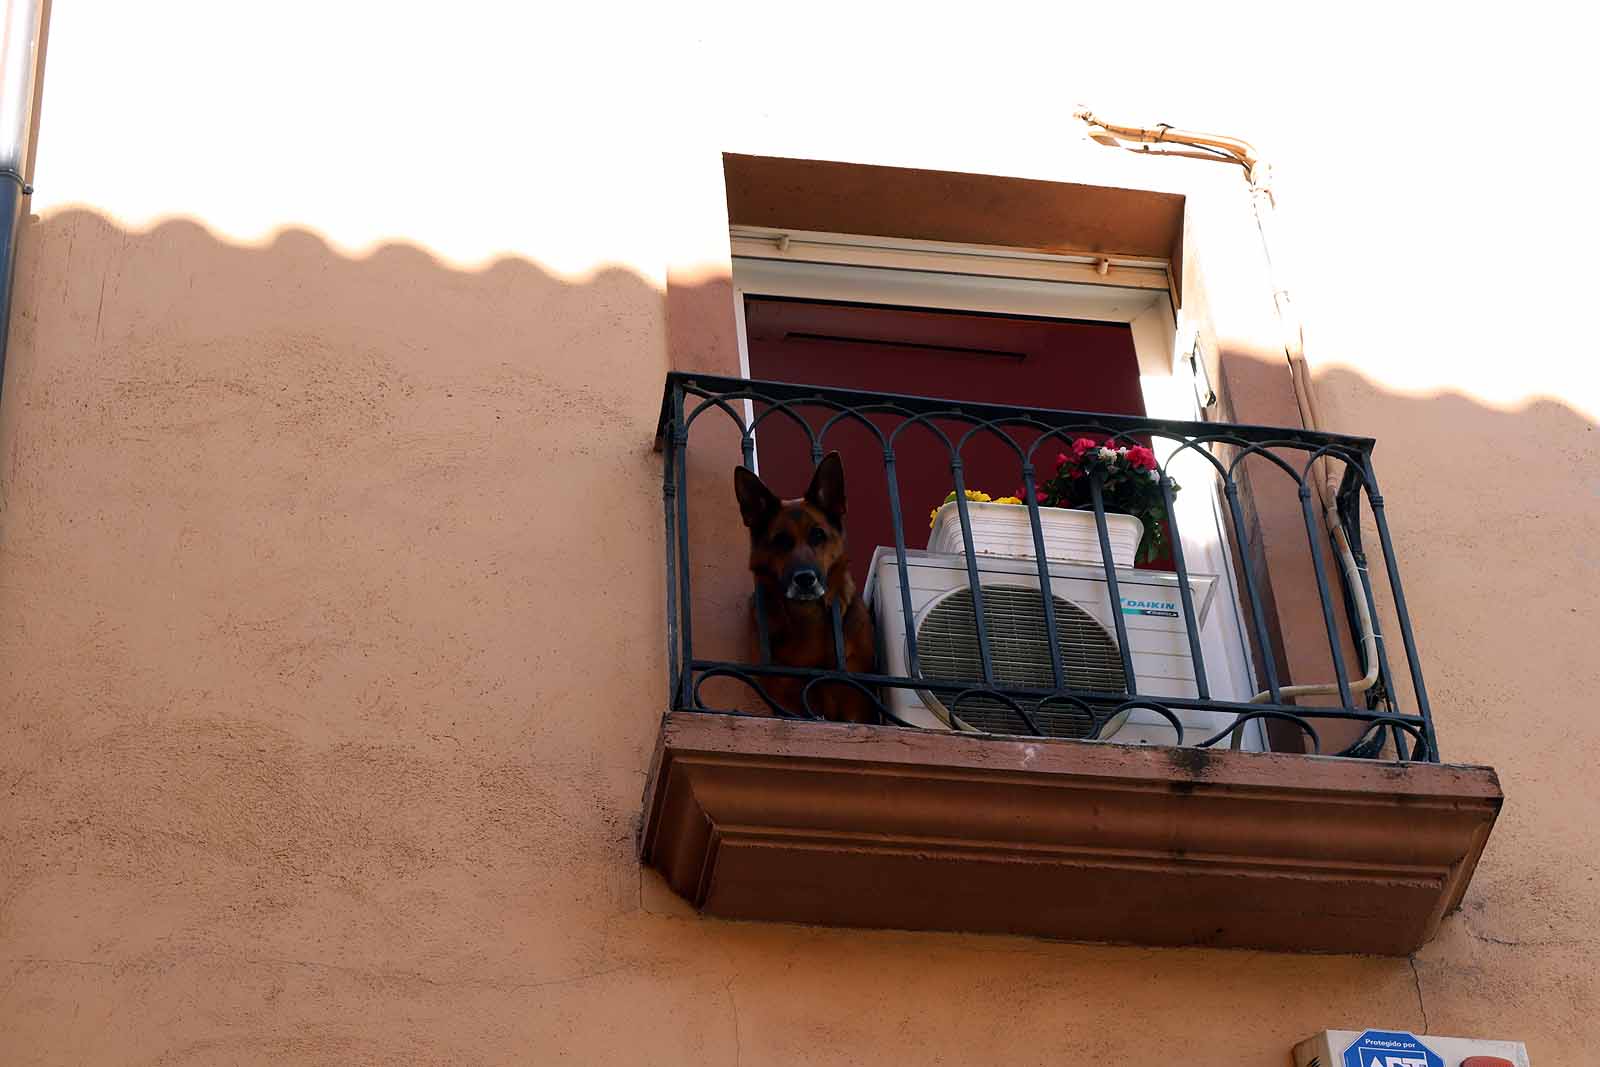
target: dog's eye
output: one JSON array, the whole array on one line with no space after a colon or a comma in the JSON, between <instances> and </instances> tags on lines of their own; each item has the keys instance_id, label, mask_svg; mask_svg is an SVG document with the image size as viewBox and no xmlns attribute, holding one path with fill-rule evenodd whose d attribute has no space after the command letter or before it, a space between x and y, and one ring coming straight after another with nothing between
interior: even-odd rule
<instances>
[{"instance_id":1,"label":"dog's eye","mask_svg":"<svg viewBox=\"0 0 1600 1067\"><path fill-rule=\"evenodd\" d=\"M793 549L795 545L794 537L789 532L780 532L773 537L770 542L770 547L775 551L780 553L787 552Z\"/></svg>"},{"instance_id":2,"label":"dog's eye","mask_svg":"<svg viewBox=\"0 0 1600 1067\"><path fill-rule=\"evenodd\" d=\"M807 539L809 545L813 547L818 547L825 543L828 536L825 530L819 526L813 526L809 532Z\"/></svg>"}]
</instances>

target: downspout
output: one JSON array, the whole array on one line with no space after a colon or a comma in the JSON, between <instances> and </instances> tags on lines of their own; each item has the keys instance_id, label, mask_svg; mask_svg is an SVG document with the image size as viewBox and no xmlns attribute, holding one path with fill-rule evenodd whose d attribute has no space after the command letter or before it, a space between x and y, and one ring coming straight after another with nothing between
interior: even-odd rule
<instances>
[{"instance_id":1,"label":"downspout","mask_svg":"<svg viewBox=\"0 0 1600 1067\"><path fill-rule=\"evenodd\" d=\"M1284 351L1302 424L1307 430L1322 430L1305 353L1304 330L1273 256L1272 223L1275 201L1270 185L1270 170L1248 142L1224 136L1179 130L1164 124L1151 128L1106 124L1087 110L1078 110L1073 116L1087 125L1090 138L1103 145L1151 155L1176 156L1235 164L1243 168L1267 266ZM1313 483L1329 534L1353 591L1364 590L1365 583L1337 510L1338 479L1325 459L1317 459ZM1378 635L1367 605L1365 595L1352 595L1368 670L1365 676L1349 683L1352 694L1372 689L1379 677ZM1280 687L1282 697L1337 694L1340 690L1335 682ZM1250 699L1254 704L1269 701L1271 692L1260 692Z\"/></svg>"},{"instance_id":2,"label":"downspout","mask_svg":"<svg viewBox=\"0 0 1600 1067\"><path fill-rule=\"evenodd\" d=\"M33 192L25 177L32 124L37 55L44 0L5 0L3 40L0 44L0 388L3 382L9 332L18 228L22 218L24 199Z\"/></svg>"}]
</instances>

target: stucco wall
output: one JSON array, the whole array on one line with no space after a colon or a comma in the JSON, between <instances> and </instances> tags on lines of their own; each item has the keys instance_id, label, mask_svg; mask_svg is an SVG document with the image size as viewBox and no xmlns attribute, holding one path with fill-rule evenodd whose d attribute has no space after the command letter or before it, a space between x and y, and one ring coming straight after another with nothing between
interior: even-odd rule
<instances>
[{"instance_id":1,"label":"stucco wall","mask_svg":"<svg viewBox=\"0 0 1600 1067\"><path fill-rule=\"evenodd\" d=\"M9 1064L424 1063L1285 1063L1292 1043L1319 1029L1375 1025L1525 1039L1538 1065L1584 1063L1596 1041L1596 724L1592 716L1598 415L1591 336L1572 325L1592 234L1562 210L1583 175L1550 162L1531 175L1483 149L1482 131L1515 118L1523 141L1560 129L1568 30L1538 21L1450 33L1390 10L1379 36L1352 10L1335 25L1279 28L1178 8L1105 22L986 7L953 24L934 14L810 10L806 26L751 10L643 16L621 8L566 14L469 4L441 24L390 5L60 5L52 16L33 212L24 232L0 428L0 1059ZM1463 909L1414 960L1124 948L723 923L690 916L632 857L639 796L664 692L659 462L650 446L663 371L728 358L715 318L727 257L720 152L768 153L1150 188L1189 195L1222 346L1274 368L1262 276L1234 174L1206 164L1139 160L1086 143L1066 118L1075 99L1117 118L1213 127L1256 140L1274 159L1328 422L1381 438L1378 459L1447 759L1496 765L1510 798ZM1422 140L1396 124L1434 122Z\"/></svg>"}]
</instances>

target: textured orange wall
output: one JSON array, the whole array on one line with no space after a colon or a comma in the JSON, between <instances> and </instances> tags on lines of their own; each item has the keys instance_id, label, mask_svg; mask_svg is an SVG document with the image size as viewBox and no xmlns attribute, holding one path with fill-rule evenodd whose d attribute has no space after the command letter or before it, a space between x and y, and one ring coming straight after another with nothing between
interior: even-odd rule
<instances>
[{"instance_id":1,"label":"textured orange wall","mask_svg":"<svg viewBox=\"0 0 1600 1067\"><path fill-rule=\"evenodd\" d=\"M1476 102L1484 72L1395 12L1359 85L1210 14L1169 13L1165 38L1142 10L1097 29L1025 11L956 28L857 10L829 41L860 78L802 77L806 30L745 8L737 20L467 6L445 25L387 6L286 4L254 11L89 3L54 12L32 221L25 227L0 428L0 1056L4 1064L1138 1063L1284 1067L1292 1043L1321 1028L1372 1025L1525 1039L1538 1065L1580 1063L1597 1041L1595 764L1593 634L1596 394L1559 314L1582 289L1562 272L1482 271L1453 240L1456 213L1414 190L1462 182L1481 212L1513 181L1482 157L1461 171L1373 124L1379 96L1430 112L1434 85ZM720 153L779 154L1150 188L1188 195L1219 344L1272 367L1270 318L1234 173L1117 155L1078 139L1064 117L1072 93L1132 121L1178 120L1275 142L1330 424L1380 436L1379 460L1448 759L1497 765L1509 800L1463 910L1414 961L1145 949L725 923L690 916L632 857L639 798L664 694L659 460L650 445L668 359L726 361L713 318L728 268ZM1129 39L1150 62L1131 80L1108 46L1063 65L1063 43ZM1510 248L1533 248L1542 202L1494 214ZM1430 274L1376 254L1396 246L1435 249ZM1390 53L1434 64L1416 84L1383 73ZM1333 145L1383 153L1382 173ZM1485 46L1519 48L1520 23Z\"/></svg>"}]
</instances>

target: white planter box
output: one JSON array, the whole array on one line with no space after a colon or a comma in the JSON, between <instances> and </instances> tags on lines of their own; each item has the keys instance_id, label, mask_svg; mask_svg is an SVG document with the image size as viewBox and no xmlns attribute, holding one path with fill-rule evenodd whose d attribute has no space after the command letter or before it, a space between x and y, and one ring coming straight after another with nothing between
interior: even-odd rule
<instances>
[{"instance_id":1,"label":"white planter box","mask_svg":"<svg viewBox=\"0 0 1600 1067\"><path fill-rule=\"evenodd\" d=\"M1036 558L1027 506L967 501L975 555ZM1045 507L1040 507L1039 513L1046 560L1102 564L1100 545L1093 511ZM1129 515L1107 513L1105 517L1115 567L1132 568L1144 531L1142 521ZM956 501L950 501L938 509L929 538L928 551L964 555L965 547Z\"/></svg>"}]
</instances>

